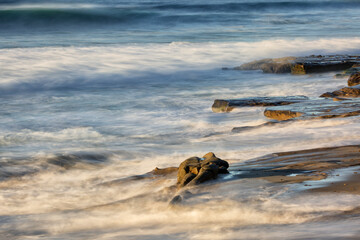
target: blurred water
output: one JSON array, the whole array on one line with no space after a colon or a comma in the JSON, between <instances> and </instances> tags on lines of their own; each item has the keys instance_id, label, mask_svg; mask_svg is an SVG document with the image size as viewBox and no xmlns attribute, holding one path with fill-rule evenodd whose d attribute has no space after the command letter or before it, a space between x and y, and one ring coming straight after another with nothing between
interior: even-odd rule
<instances>
[{"instance_id":1,"label":"blurred water","mask_svg":"<svg viewBox=\"0 0 360 240\"><path fill-rule=\"evenodd\" d=\"M236 134L230 133L233 127L258 125L266 121L263 115L263 108L243 108L228 114L215 114L210 110L214 99L259 96L304 95L312 97L346 85L345 79L334 79L332 73L301 76L264 74L258 71L222 71L221 67L233 67L250 60L268 57L299 56L314 54L360 54L360 37L358 33L360 2L355 1L186 1L137 1L0 1L0 239L209 239L209 233L214 239L255 238L275 238L284 233L291 238L299 237L298 231L309 228L308 220L337 211L348 210L357 205L358 197L349 195L341 199L330 197L295 197L287 192L287 187L270 185L260 181L242 181L195 190L195 197L189 199L182 211L168 209L167 202L172 193L163 188L174 184L175 179L132 181L123 183L119 180L150 171L156 167L176 166L184 159L212 151L222 158L234 163L273 152L358 143L359 126L357 118L308 121L279 126L271 126ZM356 235L355 220L349 225L341 222L330 230L327 223L317 222L307 236L315 239L325 232L340 237ZM271 235L263 235L269 228L276 229ZM106 184L113 181L119 184Z\"/></svg>"}]
</instances>

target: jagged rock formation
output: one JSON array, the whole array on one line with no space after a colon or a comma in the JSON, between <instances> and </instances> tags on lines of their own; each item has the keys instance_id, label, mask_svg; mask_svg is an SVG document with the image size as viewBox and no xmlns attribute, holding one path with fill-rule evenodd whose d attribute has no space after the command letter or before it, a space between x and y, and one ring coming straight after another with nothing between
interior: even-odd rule
<instances>
[{"instance_id":1,"label":"jagged rock formation","mask_svg":"<svg viewBox=\"0 0 360 240\"><path fill-rule=\"evenodd\" d=\"M228 169L229 163L216 157L214 153L211 152L203 156L203 158L193 157L187 159L181 163L178 169L177 180L177 184L180 188L186 185L196 185L203 182L217 178L218 173L228 173L227 169Z\"/></svg>"}]
</instances>

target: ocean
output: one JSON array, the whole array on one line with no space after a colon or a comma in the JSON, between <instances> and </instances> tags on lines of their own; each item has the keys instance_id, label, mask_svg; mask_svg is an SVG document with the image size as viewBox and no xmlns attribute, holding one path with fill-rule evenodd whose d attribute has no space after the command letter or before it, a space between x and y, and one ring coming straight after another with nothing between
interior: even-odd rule
<instances>
[{"instance_id":1,"label":"ocean","mask_svg":"<svg viewBox=\"0 0 360 240\"><path fill-rule=\"evenodd\" d=\"M288 187L271 185L251 180L205 187L206 191L187 201L181 210L169 209L168 200L160 197L159 191L176 183L176 179L132 181L122 181L150 171L155 168L177 166L187 158L213 152L219 157L234 164L275 152L355 144L359 144L360 125L357 117L296 122L238 133L231 133L232 127L253 126L266 122L262 108L242 108L230 113L212 113L211 106L214 100L259 96L283 96L304 95L313 97L344 86L347 81L333 78L334 72L299 76L287 74L265 74L260 71L223 71L223 67L235 67L252 60L287 56L304 56L314 54L360 54L360 0L346 1L327 0L309 1L185 0L181 1L163 0L77 0L31 1L1 0L0 5L0 239L312 239L341 239L356 236L359 221L315 222L308 221L331 211L343 211L356 206L360 199L358 195L345 195L340 198L325 196L304 196Z\"/></svg>"}]
</instances>

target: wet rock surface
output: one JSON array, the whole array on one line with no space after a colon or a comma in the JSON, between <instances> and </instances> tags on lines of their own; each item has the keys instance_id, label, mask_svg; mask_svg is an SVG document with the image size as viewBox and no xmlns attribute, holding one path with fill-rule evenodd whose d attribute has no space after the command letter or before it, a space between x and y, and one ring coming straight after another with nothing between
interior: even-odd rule
<instances>
[{"instance_id":1,"label":"wet rock surface","mask_svg":"<svg viewBox=\"0 0 360 240\"><path fill-rule=\"evenodd\" d=\"M351 74L348 80L348 86L355 86L360 84L360 71L352 74Z\"/></svg>"},{"instance_id":2,"label":"wet rock surface","mask_svg":"<svg viewBox=\"0 0 360 240\"><path fill-rule=\"evenodd\" d=\"M335 71L345 70L350 68L354 65L360 63L360 56L340 55L320 55L316 56L312 54L311 56L301 57L291 57L268 59L264 59L243 64L241 66L233 68L235 70L261 70L265 73L283 73L302 74L317 73Z\"/></svg>"},{"instance_id":3,"label":"wet rock surface","mask_svg":"<svg viewBox=\"0 0 360 240\"><path fill-rule=\"evenodd\" d=\"M356 145L347 146L324 148L320 148L288 152L274 153L240 163L232 165L230 171L234 178L259 178L276 183L298 183L311 180L321 180L327 178L329 172L335 169L345 168L349 167L360 166L360 146Z\"/></svg>"},{"instance_id":4,"label":"wet rock surface","mask_svg":"<svg viewBox=\"0 0 360 240\"><path fill-rule=\"evenodd\" d=\"M228 162L225 161L216 157L214 153L211 152L203 156L203 158L193 157L187 159L181 163L178 169L177 179L177 183L178 187L182 187L186 185L196 185L209 180L216 179L219 173L228 173L227 169L229 166Z\"/></svg>"},{"instance_id":5,"label":"wet rock surface","mask_svg":"<svg viewBox=\"0 0 360 240\"><path fill-rule=\"evenodd\" d=\"M263 106L276 106L287 105L300 102L303 101L308 100L308 97L304 96L287 96L285 97L254 97L250 98L230 99L226 100L218 99L215 100L212 106L212 111L215 112L229 112L238 107L242 107Z\"/></svg>"},{"instance_id":6,"label":"wet rock surface","mask_svg":"<svg viewBox=\"0 0 360 240\"><path fill-rule=\"evenodd\" d=\"M353 99L346 101L342 101L330 99L312 99L305 102L289 105L288 106L274 107L267 108L264 113L265 116L271 119L280 120L278 121L293 119L299 120L314 119L318 119L339 118L355 116L360 115L360 99Z\"/></svg>"},{"instance_id":7,"label":"wet rock surface","mask_svg":"<svg viewBox=\"0 0 360 240\"><path fill-rule=\"evenodd\" d=\"M356 98L360 97L360 86L356 86L352 87L345 87L335 91L331 92L327 92L319 96L322 97L328 98L339 97L352 98Z\"/></svg>"},{"instance_id":8,"label":"wet rock surface","mask_svg":"<svg viewBox=\"0 0 360 240\"><path fill-rule=\"evenodd\" d=\"M348 77L353 74L360 72L360 64L356 64L352 66L352 67L345 70L341 73L335 75L335 78L344 78ZM350 84L349 86L351 86Z\"/></svg>"}]
</instances>

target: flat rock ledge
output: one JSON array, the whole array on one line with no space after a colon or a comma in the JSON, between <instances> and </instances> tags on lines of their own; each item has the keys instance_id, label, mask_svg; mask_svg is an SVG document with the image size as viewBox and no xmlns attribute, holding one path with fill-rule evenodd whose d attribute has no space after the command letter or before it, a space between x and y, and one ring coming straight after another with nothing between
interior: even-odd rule
<instances>
[{"instance_id":1,"label":"flat rock ledge","mask_svg":"<svg viewBox=\"0 0 360 240\"><path fill-rule=\"evenodd\" d=\"M183 187L186 185L197 185L204 182L209 180L216 179L219 174L224 174L228 173L228 169L229 165L228 162L216 157L214 153L210 152L200 158L196 157L192 157L187 159L181 163L178 169L177 180L177 184L179 188Z\"/></svg>"},{"instance_id":2,"label":"flat rock ledge","mask_svg":"<svg viewBox=\"0 0 360 240\"><path fill-rule=\"evenodd\" d=\"M226 100L220 99L216 99L213 104L212 107L212 111L217 113L224 112L230 112L234 109L240 107L249 107L258 106L262 107L271 106L276 106L287 105L300 102L307 100L308 100L308 97L299 95L301 96L272 97L254 97L248 98L230 99Z\"/></svg>"},{"instance_id":3,"label":"flat rock ledge","mask_svg":"<svg viewBox=\"0 0 360 240\"><path fill-rule=\"evenodd\" d=\"M301 57L297 57L271 58L254 61L247 63L243 64L239 67L231 68L234 70L261 70L265 73L285 73L300 74L319 73L324 72L339 71L348 69L355 65L360 63L360 56L340 55L310 55L312 56ZM224 70L228 70L228 68L224 68Z\"/></svg>"},{"instance_id":4,"label":"flat rock ledge","mask_svg":"<svg viewBox=\"0 0 360 240\"><path fill-rule=\"evenodd\" d=\"M287 152L275 153L232 165L231 172L234 176L234 178L259 178L276 183L299 183L307 181L321 180L327 178L331 171L338 169L342 169L356 166L360 166L360 145L352 145L350 146L345 146L324 148L320 148ZM360 185L358 181L356 184L351 185L359 189L351 189L349 192L360 194ZM346 191L348 187L346 184L341 184L336 191ZM333 185L329 181L328 185ZM355 175L359 175L356 171ZM311 185L306 184L307 187Z\"/></svg>"}]
</instances>

